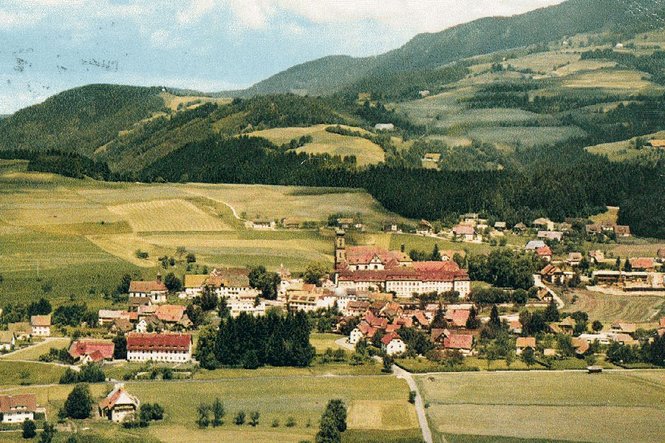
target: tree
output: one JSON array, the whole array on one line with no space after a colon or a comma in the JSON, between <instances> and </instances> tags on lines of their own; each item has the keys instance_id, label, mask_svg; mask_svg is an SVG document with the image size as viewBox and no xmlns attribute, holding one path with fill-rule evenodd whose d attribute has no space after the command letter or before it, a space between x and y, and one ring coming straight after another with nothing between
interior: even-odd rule
<instances>
[{"instance_id":1,"label":"tree","mask_svg":"<svg viewBox=\"0 0 665 443\"><path fill-rule=\"evenodd\" d=\"M277 288L281 281L279 274L272 272L268 272L264 266L259 266L250 268L249 278L251 287L261 290L263 298L274 300L277 296Z\"/></svg>"},{"instance_id":2,"label":"tree","mask_svg":"<svg viewBox=\"0 0 665 443\"><path fill-rule=\"evenodd\" d=\"M528 347L523 350L522 355L521 354L522 359L527 366L530 367L536 363L535 354L534 350L530 347Z\"/></svg>"},{"instance_id":3,"label":"tree","mask_svg":"<svg viewBox=\"0 0 665 443\"><path fill-rule=\"evenodd\" d=\"M408 398L409 403L414 404L415 404L416 399L417 395L416 391L412 390L410 390Z\"/></svg>"},{"instance_id":4,"label":"tree","mask_svg":"<svg viewBox=\"0 0 665 443\"><path fill-rule=\"evenodd\" d=\"M164 410L162 406L157 403L152 404L148 403L143 403L145 404L141 404L139 415L141 421L146 422L158 420L162 420L164 415Z\"/></svg>"},{"instance_id":5,"label":"tree","mask_svg":"<svg viewBox=\"0 0 665 443\"><path fill-rule=\"evenodd\" d=\"M36 302L31 303L27 308L28 316L41 315L46 315L52 313L52 307L50 302L44 298L40 298L40 300Z\"/></svg>"},{"instance_id":6,"label":"tree","mask_svg":"<svg viewBox=\"0 0 665 443\"><path fill-rule=\"evenodd\" d=\"M329 401L326 408L326 412L331 414L335 421L337 428L340 432L344 432L347 427L346 421L347 417L347 408L344 402L340 399L334 399Z\"/></svg>"},{"instance_id":7,"label":"tree","mask_svg":"<svg viewBox=\"0 0 665 443\"><path fill-rule=\"evenodd\" d=\"M205 428L209 426L210 422L210 416L209 418L210 410L210 406L204 403L200 403L197 409L197 418L196 422L199 428Z\"/></svg>"},{"instance_id":8,"label":"tree","mask_svg":"<svg viewBox=\"0 0 665 443\"><path fill-rule=\"evenodd\" d=\"M82 383L76 385L68 396L65 402L64 407L65 416L74 419L85 419L90 417L93 401L88 385Z\"/></svg>"},{"instance_id":9,"label":"tree","mask_svg":"<svg viewBox=\"0 0 665 443\"><path fill-rule=\"evenodd\" d=\"M442 259L438 244L435 243L433 249L431 256L431 260L434 261L441 261Z\"/></svg>"},{"instance_id":10,"label":"tree","mask_svg":"<svg viewBox=\"0 0 665 443\"><path fill-rule=\"evenodd\" d=\"M621 269L621 260L620 256L618 256L615 263L615 270L617 270L617 271Z\"/></svg>"},{"instance_id":11,"label":"tree","mask_svg":"<svg viewBox=\"0 0 665 443\"><path fill-rule=\"evenodd\" d=\"M206 285L203 289L200 297L195 300L201 307L204 311L210 311L216 309L218 305L218 297L214 290L214 288Z\"/></svg>"},{"instance_id":12,"label":"tree","mask_svg":"<svg viewBox=\"0 0 665 443\"><path fill-rule=\"evenodd\" d=\"M197 261L194 253L188 253L186 256L186 262L189 263L194 263Z\"/></svg>"},{"instance_id":13,"label":"tree","mask_svg":"<svg viewBox=\"0 0 665 443\"><path fill-rule=\"evenodd\" d=\"M477 317L475 306L472 306L470 310L469 316L466 323L466 328L469 329L475 329L479 327L480 325L480 321Z\"/></svg>"},{"instance_id":14,"label":"tree","mask_svg":"<svg viewBox=\"0 0 665 443\"><path fill-rule=\"evenodd\" d=\"M489 320L488 325L492 330L498 331L501 327L501 321L499 315L498 309L496 305L493 305L491 311Z\"/></svg>"},{"instance_id":15,"label":"tree","mask_svg":"<svg viewBox=\"0 0 665 443\"><path fill-rule=\"evenodd\" d=\"M223 319L227 318L230 314L230 309L228 306L227 298L222 296L219 300L218 307L218 313L220 318Z\"/></svg>"},{"instance_id":16,"label":"tree","mask_svg":"<svg viewBox=\"0 0 665 443\"><path fill-rule=\"evenodd\" d=\"M327 410L322 416L319 431L315 438L315 443L341 443L341 435L339 430L335 419Z\"/></svg>"},{"instance_id":17,"label":"tree","mask_svg":"<svg viewBox=\"0 0 665 443\"><path fill-rule=\"evenodd\" d=\"M212 408L213 418L212 425L215 427L223 425L223 418L225 415L225 409L222 401L217 397L212 404Z\"/></svg>"},{"instance_id":18,"label":"tree","mask_svg":"<svg viewBox=\"0 0 665 443\"><path fill-rule=\"evenodd\" d=\"M560 316L556 302L552 299L543 313L543 317L546 322L556 322L560 320Z\"/></svg>"},{"instance_id":19,"label":"tree","mask_svg":"<svg viewBox=\"0 0 665 443\"><path fill-rule=\"evenodd\" d=\"M37 435L36 430L36 425L33 421L28 419L23 422L22 429L22 437L25 439L31 439L35 437Z\"/></svg>"},{"instance_id":20,"label":"tree","mask_svg":"<svg viewBox=\"0 0 665 443\"><path fill-rule=\"evenodd\" d=\"M245 353L243 360L243 369L258 369L261 365L259 361L258 356L255 350L250 350Z\"/></svg>"},{"instance_id":21,"label":"tree","mask_svg":"<svg viewBox=\"0 0 665 443\"><path fill-rule=\"evenodd\" d=\"M193 327L197 327L201 325L205 319L205 314L202 308L198 304L190 303L187 307L185 311L186 314L192 323Z\"/></svg>"},{"instance_id":22,"label":"tree","mask_svg":"<svg viewBox=\"0 0 665 443\"><path fill-rule=\"evenodd\" d=\"M326 264L319 262L315 262L307 265L303 274L303 277L306 283L320 285L321 279L328 274L328 268Z\"/></svg>"},{"instance_id":23,"label":"tree","mask_svg":"<svg viewBox=\"0 0 665 443\"><path fill-rule=\"evenodd\" d=\"M244 411L242 411L242 410L238 412L234 418L234 423L239 426L243 425L244 424L246 419L246 415Z\"/></svg>"},{"instance_id":24,"label":"tree","mask_svg":"<svg viewBox=\"0 0 665 443\"><path fill-rule=\"evenodd\" d=\"M55 435L56 431L55 426L49 423L50 422L45 422L44 424L42 433L41 433L39 442L42 443L51 443Z\"/></svg>"},{"instance_id":25,"label":"tree","mask_svg":"<svg viewBox=\"0 0 665 443\"><path fill-rule=\"evenodd\" d=\"M164 279L164 283L167 288L170 292L177 292L182 290L182 282L173 272L169 272Z\"/></svg>"},{"instance_id":26,"label":"tree","mask_svg":"<svg viewBox=\"0 0 665 443\"><path fill-rule=\"evenodd\" d=\"M626 258L626 259L624 263L623 271L627 272L631 272L632 270L632 266L630 262L630 258Z\"/></svg>"},{"instance_id":27,"label":"tree","mask_svg":"<svg viewBox=\"0 0 665 443\"><path fill-rule=\"evenodd\" d=\"M252 427L256 427L259 423L260 413L257 411L255 411L250 414L250 424Z\"/></svg>"},{"instance_id":28,"label":"tree","mask_svg":"<svg viewBox=\"0 0 665 443\"><path fill-rule=\"evenodd\" d=\"M116 360L125 360L127 357L127 341L125 335L122 333L120 333L113 338L114 348L113 358Z\"/></svg>"},{"instance_id":29,"label":"tree","mask_svg":"<svg viewBox=\"0 0 665 443\"><path fill-rule=\"evenodd\" d=\"M445 315L443 309L441 305L440 304L432 321L431 325L430 325L432 329L443 329L448 327L447 321L445 319Z\"/></svg>"}]
</instances>

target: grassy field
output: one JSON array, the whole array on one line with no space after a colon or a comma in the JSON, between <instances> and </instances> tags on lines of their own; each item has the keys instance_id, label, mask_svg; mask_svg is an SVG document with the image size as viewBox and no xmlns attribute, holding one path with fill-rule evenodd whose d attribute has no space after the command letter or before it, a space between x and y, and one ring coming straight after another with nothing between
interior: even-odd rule
<instances>
[{"instance_id":1,"label":"grassy field","mask_svg":"<svg viewBox=\"0 0 665 443\"><path fill-rule=\"evenodd\" d=\"M57 383L64 372L65 368L53 365L34 362L7 361L4 359L0 359L0 386L26 384L24 385L35 384L48 384Z\"/></svg>"},{"instance_id":2,"label":"grassy field","mask_svg":"<svg viewBox=\"0 0 665 443\"><path fill-rule=\"evenodd\" d=\"M270 218L299 217L304 220L325 221L331 213L358 214L369 226L378 228L386 220L407 221L384 209L365 192L351 189L329 189L273 186L102 183L90 180L76 180L48 174L22 172L24 164L20 162L2 162L0 173L0 273L4 280L0 285L0 306L11 301L31 301L45 295L58 304L67 300L84 301L93 306L102 306L104 302L99 295L103 291L112 292L124 273L142 272L145 278L152 278L157 271L157 257L164 255L174 256L177 247L183 246L197 255L198 262L212 266L241 266L263 264L274 270L283 264L293 271L302 270L309 262L317 261L332 262L332 237L317 231L254 231L245 229L241 216L251 219L258 216ZM149 253L147 260L137 258L134 252L139 249Z\"/></svg>"},{"instance_id":3,"label":"grassy field","mask_svg":"<svg viewBox=\"0 0 665 443\"><path fill-rule=\"evenodd\" d=\"M278 128L259 131L249 134L266 138L274 143L279 145L288 143L293 139L297 139L308 134L314 140L302 147L296 149L296 152L304 152L312 154L321 154L325 153L345 157L356 155L358 165L364 166L379 163L385 161L385 154L382 148L369 140L359 137L347 136L331 133L324 130L330 125L318 125L310 127L302 127ZM347 127L353 131L367 132L359 128Z\"/></svg>"},{"instance_id":4,"label":"grassy field","mask_svg":"<svg viewBox=\"0 0 665 443\"><path fill-rule=\"evenodd\" d=\"M573 312L580 310L588 313L590 320L599 320L604 323L619 320L642 323L652 322L657 319L658 315L665 307L665 297L656 295L652 296L646 296L630 294L620 295L609 295L586 290L576 290L571 294L565 294L566 304L565 311ZM575 303L571 304L573 293L577 298Z\"/></svg>"},{"instance_id":5,"label":"grassy field","mask_svg":"<svg viewBox=\"0 0 665 443\"><path fill-rule=\"evenodd\" d=\"M388 430L392 435L412 438L417 436L418 426L414 408L407 402L408 390L406 383L391 376L347 377L270 377L228 380L221 382L202 381L172 382L127 382L127 389L143 402L157 402L165 408L165 420L138 432L138 436L152 437L165 442L196 441L202 442L237 441L269 442L276 441L293 442L312 440L318 429L318 421L327 401L332 398L341 398L349 407L348 423L350 431L343 441L356 442L367 441L382 442L381 431ZM62 405L72 386L54 386L50 387L24 387L4 388L0 392L35 392L38 397L38 404L47 405L48 414L53 414ZM223 401L227 412L224 424L219 428L198 429L195 423L197 406L202 402L211 403L217 396ZM248 414L253 411L260 411L260 421L257 427L232 425L233 416L241 409ZM86 421L84 425L94 431L105 430L108 425L97 421ZM99 398L103 395L107 387L101 384L92 386L93 394ZM286 422L289 417L293 417L296 426L287 427ZM273 420L278 420L280 426L272 427Z\"/></svg>"},{"instance_id":6,"label":"grassy field","mask_svg":"<svg viewBox=\"0 0 665 443\"><path fill-rule=\"evenodd\" d=\"M521 438L530 441L550 441L554 440L604 442L660 442L665 431L665 371L648 371L636 373L618 372L592 376L582 372L570 373L534 372L450 373L417 377L424 399L429 404L428 415L434 431L439 439L442 434L460 436L458 441L499 441L495 437Z\"/></svg>"},{"instance_id":7,"label":"grassy field","mask_svg":"<svg viewBox=\"0 0 665 443\"><path fill-rule=\"evenodd\" d=\"M69 346L71 339L67 338L53 338L38 343L29 347L1 356L0 359L11 361L20 360L27 360L38 361L40 356L46 353L51 349L61 349Z\"/></svg>"},{"instance_id":8,"label":"grassy field","mask_svg":"<svg viewBox=\"0 0 665 443\"><path fill-rule=\"evenodd\" d=\"M637 71L621 69L603 69L592 72L575 74L568 77L564 83L564 87L577 89L582 88L597 88L615 91L638 91L642 90L653 89L655 85L651 82L644 79L645 74Z\"/></svg>"}]
</instances>

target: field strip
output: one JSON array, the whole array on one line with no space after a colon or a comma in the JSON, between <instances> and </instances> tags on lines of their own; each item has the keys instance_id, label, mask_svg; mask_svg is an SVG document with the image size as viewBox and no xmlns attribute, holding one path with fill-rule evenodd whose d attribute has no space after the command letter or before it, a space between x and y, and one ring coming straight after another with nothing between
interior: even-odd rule
<instances>
[{"instance_id":1,"label":"field strip","mask_svg":"<svg viewBox=\"0 0 665 443\"><path fill-rule=\"evenodd\" d=\"M213 201L226 205L232 212L234 217L238 220L244 221L243 220L238 214L235 208L225 201L219 200L209 196L208 194L201 192L196 192L192 189L185 189L184 191L189 194L194 195L200 197L206 198Z\"/></svg>"}]
</instances>

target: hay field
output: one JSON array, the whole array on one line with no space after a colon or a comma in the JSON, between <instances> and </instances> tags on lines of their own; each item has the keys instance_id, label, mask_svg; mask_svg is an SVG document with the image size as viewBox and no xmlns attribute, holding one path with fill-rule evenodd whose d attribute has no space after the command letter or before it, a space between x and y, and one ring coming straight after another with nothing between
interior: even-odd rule
<instances>
[{"instance_id":1,"label":"hay field","mask_svg":"<svg viewBox=\"0 0 665 443\"><path fill-rule=\"evenodd\" d=\"M570 76L564 81L563 86L567 88L577 89L584 88L596 88L614 90L623 90L635 92L636 91L657 88L652 82L642 79L648 75L637 71L621 69L604 69L588 73L582 73Z\"/></svg>"},{"instance_id":2,"label":"hay field","mask_svg":"<svg viewBox=\"0 0 665 443\"><path fill-rule=\"evenodd\" d=\"M439 374L417 377L425 401L431 403L427 411L435 434L461 434L509 437L529 439L552 439L593 442L661 442L665 431L665 373L661 371L615 372L592 376L582 372L571 373L533 371L524 373L512 372Z\"/></svg>"},{"instance_id":3,"label":"hay field","mask_svg":"<svg viewBox=\"0 0 665 443\"><path fill-rule=\"evenodd\" d=\"M248 135L264 137L276 144L281 145L306 135L311 135L314 141L294 151L315 154L321 154L325 153L345 157L355 155L359 166L363 166L380 163L385 160L385 154L382 148L367 139L330 133L325 130L329 125L316 125L311 127L300 127L278 128L253 132ZM347 129L363 132L368 132L363 129L343 126Z\"/></svg>"},{"instance_id":4,"label":"hay field","mask_svg":"<svg viewBox=\"0 0 665 443\"><path fill-rule=\"evenodd\" d=\"M592 291L584 290L575 290L574 295L578 296L574 304L567 303L564 311L572 312L580 310L588 313L590 320L599 320L604 323L620 320L631 322L646 323L656 321L661 310L665 310L665 295L661 296L655 295L646 296L633 294L610 295ZM571 302L571 296L566 296L568 302Z\"/></svg>"},{"instance_id":5,"label":"hay field","mask_svg":"<svg viewBox=\"0 0 665 443\"><path fill-rule=\"evenodd\" d=\"M160 95L163 99L166 107L173 111L177 111L179 106L181 105L187 109L193 109L205 103L229 104L232 100L228 98L218 98L202 96L179 96L168 93L160 93Z\"/></svg>"},{"instance_id":6,"label":"hay field","mask_svg":"<svg viewBox=\"0 0 665 443\"><path fill-rule=\"evenodd\" d=\"M180 199L160 200L132 203L108 207L110 211L128 222L134 232L175 232L192 231L197 232L230 230L231 228L218 219L200 209L190 202Z\"/></svg>"},{"instance_id":7,"label":"hay field","mask_svg":"<svg viewBox=\"0 0 665 443\"><path fill-rule=\"evenodd\" d=\"M29 347L0 356L0 359L9 361L22 360L27 360L38 361L40 356L46 353L51 349L61 349L69 346L71 340L68 338L58 337L60 338L51 338L38 343Z\"/></svg>"}]
</instances>

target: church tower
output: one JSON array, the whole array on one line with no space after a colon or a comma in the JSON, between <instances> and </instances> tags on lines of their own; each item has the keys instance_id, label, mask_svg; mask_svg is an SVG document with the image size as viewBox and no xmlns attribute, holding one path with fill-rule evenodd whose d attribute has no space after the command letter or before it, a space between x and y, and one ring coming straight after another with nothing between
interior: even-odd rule
<instances>
[{"instance_id":1,"label":"church tower","mask_svg":"<svg viewBox=\"0 0 665 443\"><path fill-rule=\"evenodd\" d=\"M335 266L336 270L340 266L347 261L346 251L345 236L345 230L336 230L335 249Z\"/></svg>"}]
</instances>

